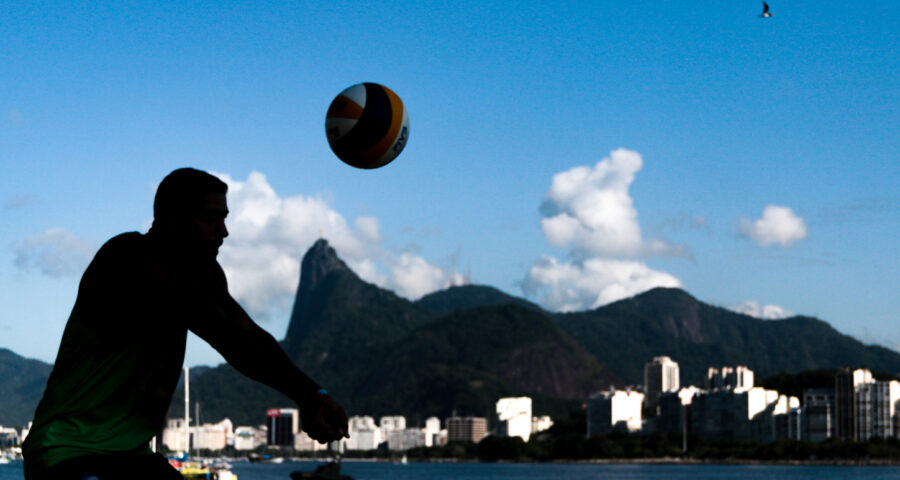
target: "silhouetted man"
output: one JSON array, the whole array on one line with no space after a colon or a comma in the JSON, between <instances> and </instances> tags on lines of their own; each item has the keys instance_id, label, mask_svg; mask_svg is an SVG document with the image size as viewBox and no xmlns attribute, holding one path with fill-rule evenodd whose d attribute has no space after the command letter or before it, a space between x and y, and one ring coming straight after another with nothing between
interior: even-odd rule
<instances>
[{"instance_id":1,"label":"silhouetted man","mask_svg":"<svg viewBox=\"0 0 900 480\"><path fill-rule=\"evenodd\" d=\"M112 238L100 249L84 273L45 392L36 412L33 426L23 446L26 479L181 479L164 457L150 452L149 440L161 429L181 372L188 329L207 341L238 371L291 397L300 407L303 430L322 444L347 435L346 413L321 387L294 366L273 337L256 325L228 292L225 276L215 257L227 233L224 221L228 213L225 184L208 173L192 169L178 169L167 176L158 187L154 203L154 223L146 235L132 231Z\"/></svg>"}]
</instances>

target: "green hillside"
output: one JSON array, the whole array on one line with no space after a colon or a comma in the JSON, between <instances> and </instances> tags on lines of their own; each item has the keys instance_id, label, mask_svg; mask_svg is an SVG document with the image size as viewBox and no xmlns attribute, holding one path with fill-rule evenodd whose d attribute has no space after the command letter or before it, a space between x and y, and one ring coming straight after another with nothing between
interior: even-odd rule
<instances>
[{"instance_id":1,"label":"green hillside","mask_svg":"<svg viewBox=\"0 0 900 480\"><path fill-rule=\"evenodd\" d=\"M702 385L703 376L709 366L744 365L754 370L758 379L781 373L797 373L802 371L853 366L867 367L875 371L900 372L900 354L882 347L865 345L851 337L841 334L821 320L801 316L780 320L762 320L699 302L687 293L678 289L657 288L637 296L608 305L592 311L556 315L559 325L582 343L587 351L629 383L638 384L643 382L643 364L654 356L667 355L679 363L683 384Z\"/></svg>"},{"instance_id":2,"label":"green hillside","mask_svg":"<svg viewBox=\"0 0 900 480\"><path fill-rule=\"evenodd\" d=\"M26 425L31 419L44 390L47 380L52 369L51 365L35 360L24 358L7 349L0 348L0 425L19 427Z\"/></svg>"}]
</instances>

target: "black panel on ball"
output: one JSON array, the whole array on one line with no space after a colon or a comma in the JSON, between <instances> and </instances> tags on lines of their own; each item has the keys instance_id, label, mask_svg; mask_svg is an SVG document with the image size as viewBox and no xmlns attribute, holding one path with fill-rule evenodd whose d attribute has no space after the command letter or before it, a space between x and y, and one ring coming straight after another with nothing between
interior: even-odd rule
<instances>
[{"instance_id":1,"label":"black panel on ball","mask_svg":"<svg viewBox=\"0 0 900 480\"><path fill-rule=\"evenodd\" d=\"M366 90L366 104L360 117L355 126L345 135L340 139L330 144L333 151L343 161L357 168L369 168L365 159L359 159L359 153L375 145L386 135L390 128L393 114L389 97L382 86L374 83L364 83Z\"/></svg>"}]
</instances>

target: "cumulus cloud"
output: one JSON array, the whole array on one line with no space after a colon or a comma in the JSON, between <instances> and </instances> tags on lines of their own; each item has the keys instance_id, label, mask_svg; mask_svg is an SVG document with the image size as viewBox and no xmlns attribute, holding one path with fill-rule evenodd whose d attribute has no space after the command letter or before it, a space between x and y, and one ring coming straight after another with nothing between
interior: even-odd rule
<instances>
[{"instance_id":1,"label":"cumulus cloud","mask_svg":"<svg viewBox=\"0 0 900 480\"><path fill-rule=\"evenodd\" d=\"M15 249L14 263L16 267L24 271L35 271L48 276L57 278L69 275L81 274L98 248L93 242L80 238L70 231L59 228L48 229L42 234L29 237L22 241Z\"/></svg>"},{"instance_id":2,"label":"cumulus cloud","mask_svg":"<svg viewBox=\"0 0 900 480\"><path fill-rule=\"evenodd\" d=\"M791 317L794 313L777 305L762 305L755 301L750 300L730 308L730 310L747 315L758 318L770 320L781 319Z\"/></svg>"},{"instance_id":3,"label":"cumulus cloud","mask_svg":"<svg viewBox=\"0 0 900 480\"><path fill-rule=\"evenodd\" d=\"M388 265L392 275L385 283L387 287L397 292L404 292L404 296L411 298L419 298L431 292L453 285L461 285L467 283L459 272L448 272L435 266L431 265L422 258L410 253L403 253L399 255L389 255Z\"/></svg>"},{"instance_id":4,"label":"cumulus cloud","mask_svg":"<svg viewBox=\"0 0 900 480\"><path fill-rule=\"evenodd\" d=\"M553 257L545 256L532 266L522 287L526 295L532 298L538 298L543 307L556 311L568 312L596 308L605 304L635 295L655 287L682 287L681 282L675 277L667 273L653 270L641 261L593 258L577 262L560 262Z\"/></svg>"},{"instance_id":5,"label":"cumulus cloud","mask_svg":"<svg viewBox=\"0 0 900 480\"><path fill-rule=\"evenodd\" d=\"M636 152L624 149L618 149L592 167L588 166L579 166L555 175L540 210L544 217L541 221L541 227L546 239L551 245L559 247L571 246L575 255L586 258L600 255L633 257L664 254L681 254L683 250L660 240L645 241L642 236L637 213L629 193L629 187L643 164L642 157Z\"/></svg>"},{"instance_id":6,"label":"cumulus cloud","mask_svg":"<svg viewBox=\"0 0 900 480\"><path fill-rule=\"evenodd\" d=\"M573 311L593 308L658 287L681 287L681 283L675 276L649 268L640 258L657 255L670 256L687 255L686 250L659 239L644 239L629 189L643 163L640 153L619 148L593 166L579 166L554 175L550 187L540 208L542 214L541 229L548 243L554 247L569 247L571 260L564 261L548 256L542 258L531 267L521 286L525 295L538 301L546 308L558 311Z\"/></svg>"},{"instance_id":7,"label":"cumulus cloud","mask_svg":"<svg viewBox=\"0 0 900 480\"><path fill-rule=\"evenodd\" d=\"M740 231L742 235L753 240L762 247L767 247L777 244L786 247L803 239L808 235L807 227L803 219L794 213L792 209L783 206L769 205L764 208L763 216L753 222L743 217L740 221Z\"/></svg>"},{"instance_id":8,"label":"cumulus cloud","mask_svg":"<svg viewBox=\"0 0 900 480\"><path fill-rule=\"evenodd\" d=\"M321 197L299 195L281 198L275 191L262 173L252 172L245 181L236 180L226 174L217 174L229 187L228 199L230 212L227 223L230 235L220 250L219 260L229 279L229 287L234 297L257 318L266 319L276 310L286 311L290 307L299 278L300 261L310 246L319 238L325 238L343 260L364 280L395 291L398 295L412 299L459 282L456 272L429 264L425 259L408 252L393 252L382 247L382 237L377 217L363 216L349 222Z\"/></svg>"}]
</instances>

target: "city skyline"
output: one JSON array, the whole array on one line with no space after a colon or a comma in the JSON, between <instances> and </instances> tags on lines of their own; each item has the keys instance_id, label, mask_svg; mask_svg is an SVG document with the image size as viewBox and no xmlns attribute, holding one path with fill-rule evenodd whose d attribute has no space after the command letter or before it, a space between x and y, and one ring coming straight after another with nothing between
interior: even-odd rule
<instances>
[{"instance_id":1,"label":"city skyline","mask_svg":"<svg viewBox=\"0 0 900 480\"><path fill-rule=\"evenodd\" d=\"M805 388L800 397L755 385L753 371L742 366L709 367L704 389L693 385L664 391L655 399L649 399L642 393L657 389L665 376L678 376L678 363L666 356L658 356L646 363L648 367L667 366L663 369L649 368L644 384L636 387L602 389L586 398L586 437L618 431L645 433L696 433L708 438L716 438L773 441L778 439L824 441L832 438L865 442L875 438L900 438L900 380L876 380L868 369L845 368L836 370L831 387ZM443 420L435 416L424 419L424 425L407 425L407 413L381 416L377 426L372 415L356 412L349 416L350 431L363 438L342 439L340 450L375 450L384 442L393 451L457 441L478 442L489 435L519 437L527 443L531 435L548 429L555 423L551 417L533 411L530 396L498 398L493 416L458 415L455 411ZM322 449L301 432L297 408L270 406L265 412L266 420L253 425L235 426L228 417L200 425L199 419L170 417L159 441L172 450L185 450L185 446L221 450L245 437L247 450L253 450L265 440L265 445L304 450ZM20 434L14 429L0 425L0 433L13 447L27 436L30 423Z\"/></svg>"}]
</instances>

